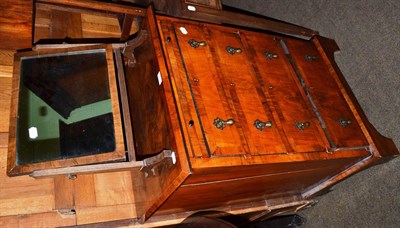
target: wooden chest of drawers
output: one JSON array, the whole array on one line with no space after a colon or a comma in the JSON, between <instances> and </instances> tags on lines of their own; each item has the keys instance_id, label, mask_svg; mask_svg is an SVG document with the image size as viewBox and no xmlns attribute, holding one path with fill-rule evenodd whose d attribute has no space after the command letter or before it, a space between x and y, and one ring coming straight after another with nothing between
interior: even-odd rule
<instances>
[{"instance_id":1,"label":"wooden chest of drawers","mask_svg":"<svg viewBox=\"0 0 400 228\"><path fill-rule=\"evenodd\" d=\"M168 145L173 146L167 148L177 151L179 166L176 173L168 177L170 185L174 190L162 197L145 215L150 215L162 204L157 214L165 214L225 207L235 204L280 199L298 200L311 198L315 194L381 157L398 153L392 142L381 137L367 121L333 60L333 53L336 49L334 41L316 35L310 40L227 27L160 16L156 16L157 26L151 24L150 19L147 29L153 42L134 50L138 62L136 69L126 70L128 95L131 101L131 112L138 151L156 151Z\"/></svg>"},{"instance_id":2,"label":"wooden chest of drawers","mask_svg":"<svg viewBox=\"0 0 400 228\"><path fill-rule=\"evenodd\" d=\"M293 211L307 204L318 193L350 175L379 161L396 156L399 152L391 140L380 135L368 121L335 63L333 53L339 49L333 40L318 36L306 40L274 33L198 22L157 15L150 9L132 9L128 12L138 12L144 21L136 25L140 42L122 57L120 46L112 53L111 46L107 47L108 66L112 66L112 55L119 71L115 75L111 74L119 83L113 87L115 93L114 102L119 99L121 107L115 102L113 107L120 110L124 142L118 158L124 162L79 167L75 166L62 168L62 172L71 174L76 180L68 180L64 177L55 177L54 182L54 198L56 202L52 210L74 209L80 224L132 218L146 220L153 215L158 218L201 210L252 207L262 204L268 210L281 203ZM107 214L114 208L114 201L122 208L109 217L92 218L92 211ZM159 151L172 151L176 158L147 166L147 162L161 159L166 154ZM110 205L106 199L109 194L116 197ZM110 179L117 187L104 184ZM119 197L125 194L130 195L119 202ZM83 3L72 1L79 9ZM62 186L69 186L69 191L63 191ZM36 41L43 34L37 31ZM43 177L35 171L32 176ZM125 214L119 212L126 209Z\"/></svg>"}]
</instances>

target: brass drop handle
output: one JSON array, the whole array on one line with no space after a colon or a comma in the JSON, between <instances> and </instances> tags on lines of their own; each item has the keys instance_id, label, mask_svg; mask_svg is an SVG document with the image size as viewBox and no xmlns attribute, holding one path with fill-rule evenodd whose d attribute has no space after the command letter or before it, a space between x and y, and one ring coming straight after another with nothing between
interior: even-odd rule
<instances>
[{"instance_id":1,"label":"brass drop handle","mask_svg":"<svg viewBox=\"0 0 400 228\"><path fill-rule=\"evenodd\" d=\"M237 52L238 54L242 52L243 51L239 48L234 48L230 46L228 46L225 48L228 53L232 55L236 54Z\"/></svg>"},{"instance_id":2,"label":"brass drop handle","mask_svg":"<svg viewBox=\"0 0 400 228\"><path fill-rule=\"evenodd\" d=\"M206 47L206 42L204 41L197 41L193 39L190 39L188 42L190 46L194 48L198 48L200 46L204 47L205 45Z\"/></svg>"},{"instance_id":3,"label":"brass drop handle","mask_svg":"<svg viewBox=\"0 0 400 228\"><path fill-rule=\"evenodd\" d=\"M263 131L263 129L267 127L267 128L271 128L272 127L272 123L271 121L263 122L258 119L256 121L255 119L254 125L258 130Z\"/></svg>"},{"instance_id":4,"label":"brass drop handle","mask_svg":"<svg viewBox=\"0 0 400 228\"><path fill-rule=\"evenodd\" d=\"M343 127L346 127L352 123L352 121L350 120L346 120L342 118L338 118L340 119L338 120L340 125Z\"/></svg>"},{"instance_id":5,"label":"brass drop handle","mask_svg":"<svg viewBox=\"0 0 400 228\"><path fill-rule=\"evenodd\" d=\"M268 52L265 52L264 54L268 59L272 60L273 59L277 59L279 56L276 54Z\"/></svg>"},{"instance_id":6,"label":"brass drop handle","mask_svg":"<svg viewBox=\"0 0 400 228\"><path fill-rule=\"evenodd\" d=\"M221 119L218 117L216 118L215 119L213 125L214 123L214 127L215 125L218 129L222 130L227 126L225 125L230 125L230 126L234 124L236 122L232 119L229 119L225 121Z\"/></svg>"},{"instance_id":7,"label":"brass drop handle","mask_svg":"<svg viewBox=\"0 0 400 228\"><path fill-rule=\"evenodd\" d=\"M310 126L311 125L310 122L306 121L307 122L301 122L297 121L296 120L295 125L299 130L303 131L305 128Z\"/></svg>"},{"instance_id":8,"label":"brass drop handle","mask_svg":"<svg viewBox=\"0 0 400 228\"><path fill-rule=\"evenodd\" d=\"M305 59L309 62L313 62L312 61L317 59L317 56L315 55L305 55Z\"/></svg>"}]
</instances>

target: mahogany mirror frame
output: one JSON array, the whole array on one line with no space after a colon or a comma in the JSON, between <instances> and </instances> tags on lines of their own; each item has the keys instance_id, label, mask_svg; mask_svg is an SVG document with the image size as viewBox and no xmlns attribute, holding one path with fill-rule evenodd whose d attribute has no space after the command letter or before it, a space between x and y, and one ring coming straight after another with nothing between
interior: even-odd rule
<instances>
[{"instance_id":1,"label":"mahogany mirror frame","mask_svg":"<svg viewBox=\"0 0 400 228\"><path fill-rule=\"evenodd\" d=\"M14 58L14 62L10 116L9 143L7 161L7 175L12 176L27 174L37 170L41 170L58 168L110 162L126 161L126 152L119 99L113 53L112 45L93 45L91 46L84 46L55 49L41 49L33 51L17 53ZM20 79L20 73L21 61L23 57L40 56L78 52L84 53L86 51L93 51L96 50L104 50L106 56L108 76L108 82L111 102L115 141L115 150L111 152L107 152L98 154L48 161L26 164L17 164L17 132L18 110Z\"/></svg>"}]
</instances>

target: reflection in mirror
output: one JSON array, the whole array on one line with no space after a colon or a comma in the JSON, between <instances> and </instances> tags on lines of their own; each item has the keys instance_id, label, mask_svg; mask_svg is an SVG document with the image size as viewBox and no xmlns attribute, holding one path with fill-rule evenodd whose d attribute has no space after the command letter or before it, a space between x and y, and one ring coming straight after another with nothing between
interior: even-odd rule
<instances>
[{"instance_id":1,"label":"reflection in mirror","mask_svg":"<svg viewBox=\"0 0 400 228\"><path fill-rule=\"evenodd\" d=\"M20 165L96 154L115 151L115 141L114 128L108 78L108 70L105 50L92 50L52 55L24 57L21 59L20 76L20 85L18 105L17 136L17 164Z\"/></svg>"}]
</instances>

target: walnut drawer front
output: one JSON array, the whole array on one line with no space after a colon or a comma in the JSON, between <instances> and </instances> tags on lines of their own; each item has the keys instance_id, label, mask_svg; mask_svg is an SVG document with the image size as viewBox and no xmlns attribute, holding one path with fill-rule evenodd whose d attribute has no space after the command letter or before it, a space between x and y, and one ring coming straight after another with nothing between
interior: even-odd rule
<instances>
[{"instance_id":1,"label":"walnut drawer front","mask_svg":"<svg viewBox=\"0 0 400 228\"><path fill-rule=\"evenodd\" d=\"M198 115L202 130L209 152L208 156L217 156L254 155L274 153L284 153L286 150L275 122L261 87L255 76L251 63L248 61L247 54L240 52L245 49L242 45L240 37L234 31L226 30L211 29L204 25L177 22L170 25L177 42L172 42L166 47L176 45L185 69L185 78L180 77L181 81L186 81L189 86L187 88L193 97L193 107ZM255 125L256 121L268 122L269 126L259 130ZM228 121L231 118L231 122L218 124L218 121ZM230 53L228 49L235 49L235 53ZM181 28L184 28L187 34L182 33ZM176 73L179 69L173 69ZM171 57L171 52L167 54Z\"/></svg>"},{"instance_id":2,"label":"walnut drawer front","mask_svg":"<svg viewBox=\"0 0 400 228\"><path fill-rule=\"evenodd\" d=\"M177 97L182 114L182 120L193 157L235 157L239 156L249 158L253 156L291 153L330 152L340 149L365 149L368 144L337 83L332 75L329 61L323 61L323 52L318 52L312 42L268 34L195 22L164 18L159 21L159 29L162 36L166 59L169 64L172 79L176 84Z\"/></svg>"},{"instance_id":3,"label":"walnut drawer front","mask_svg":"<svg viewBox=\"0 0 400 228\"><path fill-rule=\"evenodd\" d=\"M330 65L328 59L324 59L324 54L319 52L315 46L310 42L296 40L290 39L285 40L288 50L296 65L301 76L304 80L305 86L315 104L316 108L321 115L321 119L327 130L327 136L330 141L332 150L334 150L351 147L360 147L367 146L368 143L356 119L341 92L339 85L335 80L333 76L335 73L333 69Z\"/></svg>"},{"instance_id":4,"label":"walnut drawer front","mask_svg":"<svg viewBox=\"0 0 400 228\"><path fill-rule=\"evenodd\" d=\"M284 132L289 144L289 150L295 152L301 152L324 151L326 147L326 140L324 140L323 130L321 128L314 112L309 104L305 95L301 90L301 87L280 43L281 38L278 36L248 32L243 34L242 39L246 41L255 70L259 73L259 79L261 84L263 84L264 91L272 102L274 110ZM308 125L301 128L300 123Z\"/></svg>"}]
</instances>

